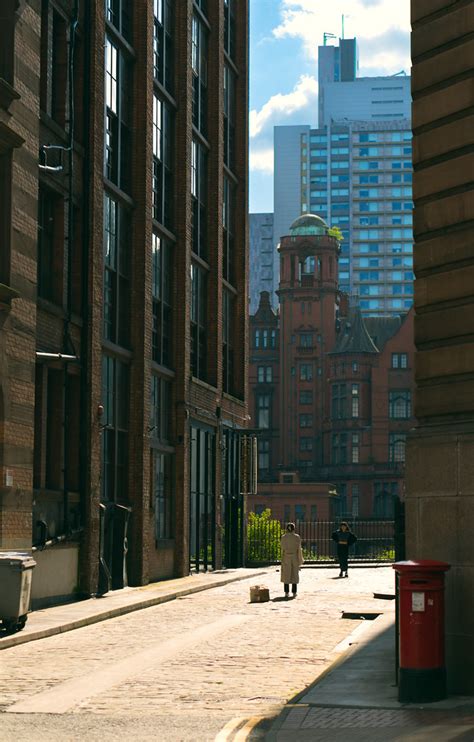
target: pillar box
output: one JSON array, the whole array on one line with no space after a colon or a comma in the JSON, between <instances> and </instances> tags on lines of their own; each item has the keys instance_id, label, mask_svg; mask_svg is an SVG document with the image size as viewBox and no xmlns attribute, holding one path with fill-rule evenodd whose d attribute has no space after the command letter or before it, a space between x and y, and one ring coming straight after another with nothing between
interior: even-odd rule
<instances>
[{"instance_id":1,"label":"pillar box","mask_svg":"<svg viewBox=\"0 0 474 742\"><path fill-rule=\"evenodd\" d=\"M403 703L409 702L418 703L438 701L446 698L446 682L444 620L444 605L445 573L450 567L448 563L430 560L401 561L392 565L399 577L399 627L399 701Z\"/></svg>"}]
</instances>

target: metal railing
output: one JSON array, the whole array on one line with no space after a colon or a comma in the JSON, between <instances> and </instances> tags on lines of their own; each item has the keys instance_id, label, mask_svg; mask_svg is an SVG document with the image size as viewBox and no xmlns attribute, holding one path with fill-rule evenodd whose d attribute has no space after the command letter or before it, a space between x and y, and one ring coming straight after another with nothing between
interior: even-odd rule
<instances>
[{"instance_id":1,"label":"metal railing","mask_svg":"<svg viewBox=\"0 0 474 742\"><path fill-rule=\"evenodd\" d=\"M349 561L370 562L395 562L395 524L393 520L363 520L355 519L349 522L351 529L357 537L357 542L350 548ZM247 523L246 535L247 539L246 562L247 566L276 563L280 561L280 539L285 530L285 522L274 519L264 519L254 518ZM301 536L303 555L306 563L332 563L336 558L336 545L332 538L333 531L337 530L340 521L332 521L296 522L296 532Z\"/></svg>"}]
</instances>

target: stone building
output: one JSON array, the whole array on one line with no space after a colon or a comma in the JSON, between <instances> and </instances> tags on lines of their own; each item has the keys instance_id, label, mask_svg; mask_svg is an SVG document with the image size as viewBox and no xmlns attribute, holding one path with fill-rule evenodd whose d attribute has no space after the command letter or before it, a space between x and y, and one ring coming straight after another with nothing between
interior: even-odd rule
<instances>
[{"instance_id":1,"label":"stone building","mask_svg":"<svg viewBox=\"0 0 474 742\"><path fill-rule=\"evenodd\" d=\"M339 515L349 517L392 517L394 498L402 495L404 483L405 437L414 423L411 406L413 385L413 334L412 311L402 317L363 317L358 305L350 306L347 295L339 290L338 277L339 241L328 233L327 225L320 217L310 214L301 216L292 224L289 235L281 238L279 249L280 259L279 314L272 309L268 292L262 293L259 309L250 319L250 411L253 427L258 430L258 495L250 498L251 506L264 506L267 497L275 499L282 517L300 520L314 520ZM308 483L313 483L313 498Z\"/></svg>"},{"instance_id":2,"label":"stone building","mask_svg":"<svg viewBox=\"0 0 474 742\"><path fill-rule=\"evenodd\" d=\"M415 410L418 426L407 447L407 557L443 560L452 564L447 576L447 658L448 682L451 692L474 694L474 552L470 535L474 527L474 220L473 174L474 115L473 56L474 6L472 2L449 2L445 0L415 1L411 3L413 77L414 232L416 381Z\"/></svg>"},{"instance_id":3,"label":"stone building","mask_svg":"<svg viewBox=\"0 0 474 742\"><path fill-rule=\"evenodd\" d=\"M34 598L56 600L77 590L85 593L186 574L191 570L240 563L242 556L242 509L248 468L245 456L247 365L247 214L248 2L218 0L82 3L60 0L2 1L0 32L0 231L0 550L48 546L37 553Z\"/></svg>"}]
</instances>

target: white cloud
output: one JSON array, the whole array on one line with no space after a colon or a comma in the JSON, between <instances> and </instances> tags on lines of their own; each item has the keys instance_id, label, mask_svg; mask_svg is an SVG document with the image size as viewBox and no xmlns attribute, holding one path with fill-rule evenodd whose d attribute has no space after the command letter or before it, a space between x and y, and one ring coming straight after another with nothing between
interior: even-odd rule
<instances>
[{"instance_id":1,"label":"white cloud","mask_svg":"<svg viewBox=\"0 0 474 742\"><path fill-rule=\"evenodd\" d=\"M345 36L349 38L357 36L361 67L374 74L392 74L403 68L408 71L410 63L409 39L410 23L410 0L333 0L329 3L325 0L281 0L281 22L273 31L273 36L279 40L287 37L301 39L307 57L316 61L318 45L322 44L324 31L340 36L342 13L345 18ZM383 36L386 42L384 48L375 48L369 43Z\"/></svg>"},{"instance_id":2,"label":"white cloud","mask_svg":"<svg viewBox=\"0 0 474 742\"><path fill-rule=\"evenodd\" d=\"M262 107L260 111L250 110L250 137L253 138L259 135L266 126L271 122L275 123L275 119L287 118L296 112L306 108L309 103L316 100L318 85L316 79L310 76L304 75L299 80L293 91L287 94L278 94L271 97Z\"/></svg>"},{"instance_id":3,"label":"white cloud","mask_svg":"<svg viewBox=\"0 0 474 742\"><path fill-rule=\"evenodd\" d=\"M274 155L273 148L267 148L259 150L257 149L251 148L249 157L250 161L250 170L256 172L256 171L268 174L272 174L274 169Z\"/></svg>"},{"instance_id":4,"label":"white cloud","mask_svg":"<svg viewBox=\"0 0 474 742\"><path fill-rule=\"evenodd\" d=\"M315 78L307 75L302 75L291 92L273 95L259 110L251 109L249 122L250 132L250 170L269 174L273 173L273 126L278 125L288 125L305 123L313 124L317 117L317 93L318 85Z\"/></svg>"}]
</instances>

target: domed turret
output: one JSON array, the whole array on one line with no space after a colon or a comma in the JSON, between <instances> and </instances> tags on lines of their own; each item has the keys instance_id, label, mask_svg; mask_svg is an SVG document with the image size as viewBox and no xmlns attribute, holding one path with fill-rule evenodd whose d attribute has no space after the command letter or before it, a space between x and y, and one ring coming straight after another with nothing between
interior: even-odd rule
<instances>
[{"instance_id":1,"label":"domed turret","mask_svg":"<svg viewBox=\"0 0 474 742\"><path fill-rule=\"evenodd\" d=\"M314 214L308 213L310 214L303 214L294 221L290 227L290 235L293 237L297 236L318 235L320 236L328 234L328 226L322 218Z\"/></svg>"}]
</instances>

